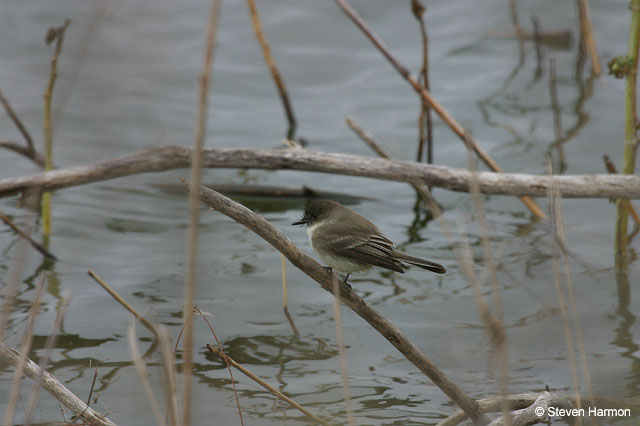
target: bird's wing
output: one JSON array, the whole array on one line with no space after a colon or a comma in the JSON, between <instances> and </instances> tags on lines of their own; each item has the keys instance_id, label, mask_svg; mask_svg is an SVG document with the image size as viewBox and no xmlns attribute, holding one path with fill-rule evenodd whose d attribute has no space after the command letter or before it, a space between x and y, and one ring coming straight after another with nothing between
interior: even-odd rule
<instances>
[{"instance_id":1,"label":"bird's wing","mask_svg":"<svg viewBox=\"0 0 640 426\"><path fill-rule=\"evenodd\" d=\"M368 238L350 235L345 235L324 240L324 246L331 250L345 257L361 262L403 273L407 266L392 257L394 250L393 244L390 240L379 233L375 233L368 237Z\"/></svg>"}]
</instances>

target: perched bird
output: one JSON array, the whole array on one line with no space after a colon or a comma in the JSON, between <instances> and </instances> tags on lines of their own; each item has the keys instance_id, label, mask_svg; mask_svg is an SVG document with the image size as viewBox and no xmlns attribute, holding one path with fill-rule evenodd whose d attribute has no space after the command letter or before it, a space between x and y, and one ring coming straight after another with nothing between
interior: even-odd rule
<instances>
[{"instance_id":1,"label":"perched bird","mask_svg":"<svg viewBox=\"0 0 640 426\"><path fill-rule=\"evenodd\" d=\"M347 274L343 282L350 287L347 280L351 273L366 271L375 266L402 273L412 265L443 275L447 270L441 265L431 261L407 255L396 250L392 241L385 237L373 223L350 209L336 202L328 200L320 200L312 203L305 211L301 220L295 222L291 225L307 225L307 231L312 247L322 261L331 268Z\"/></svg>"}]
</instances>

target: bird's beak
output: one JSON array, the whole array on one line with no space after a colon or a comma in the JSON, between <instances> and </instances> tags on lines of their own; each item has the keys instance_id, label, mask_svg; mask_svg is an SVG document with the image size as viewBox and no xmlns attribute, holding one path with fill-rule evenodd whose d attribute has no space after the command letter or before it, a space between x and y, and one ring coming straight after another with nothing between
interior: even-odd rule
<instances>
[{"instance_id":1,"label":"bird's beak","mask_svg":"<svg viewBox=\"0 0 640 426\"><path fill-rule=\"evenodd\" d=\"M293 223L290 225L303 225L307 224L307 222L305 218L304 218L300 219L300 220Z\"/></svg>"}]
</instances>

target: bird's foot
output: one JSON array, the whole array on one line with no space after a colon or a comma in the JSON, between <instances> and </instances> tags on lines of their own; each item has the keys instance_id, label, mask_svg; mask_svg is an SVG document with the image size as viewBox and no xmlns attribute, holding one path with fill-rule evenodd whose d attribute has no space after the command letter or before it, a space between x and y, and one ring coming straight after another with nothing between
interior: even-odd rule
<instances>
[{"instance_id":1,"label":"bird's foot","mask_svg":"<svg viewBox=\"0 0 640 426\"><path fill-rule=\"evenodd\" d=\"M345 277L343 281L343 283L346 287L347 294L348 293L350 293L352 289L352 287L347 281L347 280L350 275L350 273L348 273Z\"/></svg>"}]
</instances>

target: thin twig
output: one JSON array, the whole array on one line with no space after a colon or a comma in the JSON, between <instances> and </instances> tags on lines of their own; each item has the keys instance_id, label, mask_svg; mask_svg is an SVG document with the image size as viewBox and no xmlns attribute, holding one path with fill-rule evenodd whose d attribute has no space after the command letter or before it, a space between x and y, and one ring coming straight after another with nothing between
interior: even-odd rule
<instances>
[{"instance_id":1,"label":"thin twig","mask_svg":"<svg viewBox=\"0 0 640 426\"><path fill-rule=\"evenodd\" d=\"M43 121L44 141L45 150L44 154L45 158L45 171L49 171L53 168L52 155L53 131L53 127L51 115L51 101L53 94L54 87L57 77L57 63L62 47L66 30L70 24L70 20L66 19L65 23L59 27L50 27L44 40L48 44L56 42L55 49L50 61L50 68L48 84L44 96L44 117ZM45 245L48 245L48 240L51 233L51 196L50 192L46 191L42 195L42 232L44 237Z\"/></svg>"},{"instance_id":2,"label":"thin twig","mask_svg":"<svg viewBox=\"0 0 640 426\"><path fill-rule=\"evenodd\" d=\"M342 302L365 320L383 336L411 362L448 396L475 420L481 423L488 420L479 412L476 403L452 382L400 331L354 291L348 292L342 286L340 297ZM214 209L228 216L253 231L286 256L289 261L317 282L326 291L333 294L333 274L298 249L283 233L276 229L266 220L245 207L216 192L204 187L200 187L199 195L202 201Z\"/></svg>"},{"instance_id":3,"label":"thin twig","mask_svg":"<svg viewBox=\"0 0 640 426\"><path fill-rule=\"evenodd\" d=\"M549 58L549 90L554 122L555 141L554 144L557 150L557 164L554 164L554 174L562 174L566 169L566 160L562 140L562 132L561 111L558 99L557 88L556 67L554 58Z\"/></svg>"},{"instance_id":4,"label":"thin twig","mask_svg":"<svg viewBox=\"0 0 640 426\"><path fill-rule=\"evenodd\" d=\"M333 284L332 288L333 292L333 303L332 303L334 314L336 330L336 340L338 348L341 374L341 381L343 386L344 398L348 422L350 426L354 426L354 417L351 405L351 395L349 385L348 370L347 366L346 353L344 343L344 337L342 323L340 293L341 284L337 276L333 274Z\"/></svg>"},{"instance_id":5,"label":"thin twig","mask_svg":"<svg viewBox=\"0 0 640 426\"><path fill-rule=\"evenodd\" d=\"M292 139L297 125L295 117L286 88L272 55L267 39L262 28L256 4L254 0L247 0L247 2L250 12L253 29L263 52L264 59L268 67L278 91L286 114L289 126L287 134L288 139Z\"/></svg>"},{"instance_id":6,"label":"thin twig","mask_svg":"<svg viewBox=\"0 0 640 426\"><path fill-rule=\"evenodd\" d=\"M563 287L561 282L559 257L561 256L561 247L565 247L564 240L564 233L560 231L563 229L561 200L560 195L555 186L551 184L548 189L549 193L549 205L552 230L554 238L552 243L553 259L553 265L555 288L561 315L567 348L567 357L569 361L571 375L575 393L576 403L576 407L579 411L582 407L577 369L575 363L573 337L567 312L567 306L565 300ZM581 418L577 417L578 426L581 426ZM551 168L549 164L549 170L551 173Z\"/></svg>"},{"instance_id":7,"label":"thin twig","mask_svg":"<svg viewBox=\"0 0 640 426\"><path fill-rule=\"evenodd\" d=\"M286 263L286 258L281 253L281 269L283 292L283 310L294 333L294 337L299 337L299 333L291 316L288 309L288 295L287 286Z\"/></svg>"},{"instance_id":8,"label":"thin twig","mask_svg":"<svg viewBox=\"0 0 640 426\"><path fill-rule=\"evenodd\" d=\"M35 163L41 168L44 168L45 160L43 156L37 152L31 152L28 147L21 145L11 141L5 140L0 140L0 147L8 149L17 153L31 160Z\"/></svg>"},{"instance_id":9,"label":"thin twig","mask_svg":"<svg viewBox=\"0 0 640 426\"><path fill-rule=\"evenodd\" d=\"M207 319L203 312L196 306L194 309L201 317L205 322L210 330L218 347L219 352L223 355L225 360L230 377L233 389L237 407L241 425L244 425L242 413L239 399L237 391L234 377L232 372L230 363L228 362L220 341L217 337L212 325Z\"/></svg>"},{"instance_id":10,"label":"thin twig","mask_svg":"<svg viewBox=\"0 0 640 426\"><path fill-rule=\"evenodd\" d=\"M468 170L396 160L389 160L343 154L301 150L203 149L203 167L279 170L300 170L365 177L411 183L417 180L427 185L463 192L470 192L471 179L477 179ZM79 166L0 180L0 198L33 188L52 190L96 182L143 173L157 172L189 167L193 150L182 147L168 146L143 151L83 166ZM603 174L554 176L507 173L479 172L477 176L480 192L484 194L544 196L550 180L557 184L564 198L640 198L640 176Z\"/></svg>"},{"instance_id":11,"label":"thin twig","mask_svg":"<svg viewBox=\"0 0 640 426\"><path fill-rule=\"evenodd\" d=\"M87 406L89 407L90 405L94 389L95 384L98 374L98 364L96 361L96 367L95 365L94 373L91 384L89 394L87 400Z\"/></svg>"},{"instance_id":12,"label":"thin twig","mask_svg":"<svg viewBox=\"0 0 640 426\"><path fill-rule=\"evenodd\" d=\"M7 216L0 212L0 219L4 222L10 227L19 235L26 240L38 251L44 256L50 259L57 259L54 255L49 252L44 246L36 241L25 231L21 229Z\"/></svg>"},{"instance_id":13,"label":"thin twig","mask_svg":"<svg viewBox=\"0 0 640 426\"><path fill-rule=\"evenodd\" d=\"M179 421L180 417L179 401L178 388L175 367L175 358L171 349L170 334L166 327L162 326L158 328L158 337L160 349L162 356L162 365L166 380L166 384L165 388L166 394L168 414L167 413L168 423L170 426L177 426L181 425Z\"/></svg>"},{"instance_id":14,"label":"thin twig","mask_svg":"<svg viewBox=\"0 0 640 426\"><path fill-rule=\"evenodd\" d=\"M94 272L90 269L87 274L93 279L100 285L119 303L128 311L133 315L149 330L155 335L158 336L158 331L154 325L150 322L141 314L134 308L111 287Z\"/></svg>"},{"instance_id":15,"label":"thin twig","mask_svg":"<svg viewBox=\"0 0 640 426\"><path fill-rule=\"evenodd\" d=\"M26 145L27 150L32 154L36 153L34 146L33 140L30 134L18 116L13 109L1 90L0 91L0 101L3 105L7 113L25 139Z\"/></svg>"},{"instance_id":16,"label":"thin twig","mask_svg":"<svg viewBox=\"0 0 640 426\"><path fill-rule=\"evenodd\" d=\"M464 142L468 149L473 150L484 163L495 172L503 172L502 168L497 164L453 118L432 96L430 92L419 85L415 79L411 77L410 71L394 57L381 39L370 30L366 24L346 2L345 0L334 0L338 5L365 34L382 53L402 76L414 89L421 97L461 139ZM537 218L546 218L544 213L534 200L527 196L521 196L520 199Z\"/></svg>"},{"instance_id":17,"label":"thin twig","mask_svg":"<svg viewBox=\"0 0 640 426\"><path fill-rule=\"evenodd\" d=\"M273 387L263 380L225 354L220 350L209 344L206 344L207 349L224 361L228 365L232 366L254 381L262 386L274 395L287 403L312 419L323 425L331 425L327 422L313 413L309 411Z\"/></svg>"},{"instance_id":18,"label":"thin twig","mask_svg":"<svg viewBox=\"0 0 640 426\"><path fill-rule=\"evenodd\" d=\"M147 375L147 371L145 362L138 349L134 323L132 319L128 332L128 341L131 354L136 371L142 383L143 388L151 406L154 417L157 425L161 425L165 424L159 404L154 394Z\"/></svg>"},{"instance_id":19,"label":"thin twig","mask_svg":"<svg viewBox=\"0 0 640 426\"><path fill-rule=\"evenodd\" d=\"M185 328L183 346L183 411L182 426L189 426L191 419L191 395L193 344L193 316L194 298L196 282L196 271L198 236L199 209L198 196L192 195L189 198L189 213L187 251L187 267L184 300L183 322ZM199 100L196 130L191 168L191 182L194 188L199 188L201 179L202 159L202 150L206 133L206 125L208 113L208 98L212 68L217 26L221 4L221 0L212 0L210 9L203 64L199 82Z\"/></svg>"},{"instance_id":20,"label":"thin twig","mask_svg":"<svg viewBox=\"0 0 640 426\"><path fill-rule=\"evenodd\" d=\"M360 126L352 117L347 117L346 122L347 126L351 128L369 147L381 157L387 159L393 159L392 155L381 146L373 135ZM410 183L414 188L422 199L426 207L430 211L434 218L441 216L442 212L440 208L430 192L429 187L416 180Z\"/></svg>"}]
</instances>

